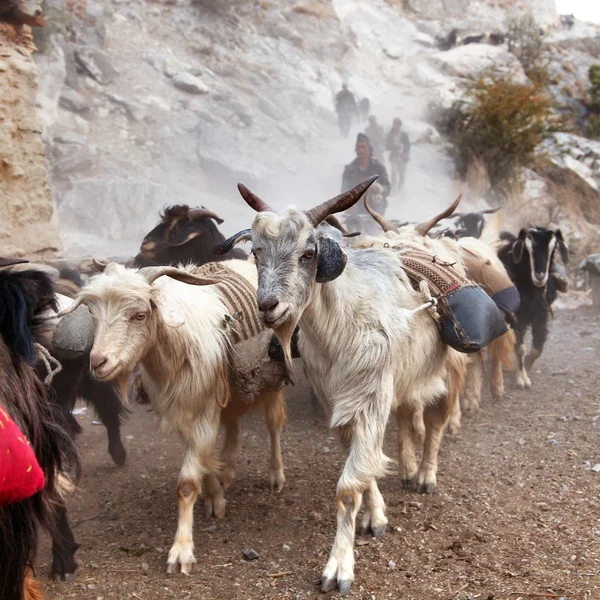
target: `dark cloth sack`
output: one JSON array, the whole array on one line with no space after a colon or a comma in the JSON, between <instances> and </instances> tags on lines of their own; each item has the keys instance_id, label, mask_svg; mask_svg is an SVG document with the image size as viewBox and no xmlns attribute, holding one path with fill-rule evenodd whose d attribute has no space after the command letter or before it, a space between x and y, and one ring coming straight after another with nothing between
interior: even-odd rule
<instances>
[{"instance_id":1,"label":"dark cloth sack","mask_svg":"<svg viewBox=\"0 0 600 600\"><path fill-rule=\"evenodd\" d=\"M442 341L459 352L468 353L477 352L502 335L507 332L507 325L499 308L489 295L478 285L462 276L448 264L429 254L410 250L401 254L404 268L414 288L419 290L420 282L425 281L432 297L437 299L438 325Z\"/></svg>"}]
</instances>

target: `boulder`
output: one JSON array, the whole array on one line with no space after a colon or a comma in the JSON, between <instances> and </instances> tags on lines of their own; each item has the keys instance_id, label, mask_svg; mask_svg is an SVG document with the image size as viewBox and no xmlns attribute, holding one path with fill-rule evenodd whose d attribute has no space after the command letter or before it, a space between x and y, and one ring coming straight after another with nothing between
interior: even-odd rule
<instances>
[{"instance_id":1,"label":"boulder","mask_svg":"<svg viewBox=\"0 0 600 600\"><path fill-rule=\"evenodd\" d=\"M192 94L205 94L209 92L208 86L200 79L190 74L190 73L181 71L173 74L172 79L173 85L177 88Z\"/></svg>"},{"instance_id":2,"label":"boulder","mask_svg":"<svg viewBox=\"0 0 600 600\"><path fill-rule=\"evenodd\" d=\"M69 87L64 87L60 95L59 104L64 108L73 112L84 112L89 109L89 104L81 94L75 90Z\"/></svg>"},{"instance_id":3,"label":"boulder","mask_svg":"<svg viewBox=\"0 0 600 600\"><path fill-rule=\"evenodd\" d=\"M38 87L35 103L38 108L41 119L45 130L50 129L58 119L58 111L59 101L67 74L66 64L64 51L54 38L50 42L47 54L37 56L37 63L39 68Z\"/></svg>"},{"instance_id":4,"label":"boulder","mask_svg":"<svg viewBox=\"0 0 600 600\"><path fill-rule=\"evenodd\" d=\"M104 85L114 80L118 74L117 69L113 66L109 57L103 50L92 46L82 46L75 49L75 57L78 64L83 71L99 83Z\"/></svg>"}]
</instances>

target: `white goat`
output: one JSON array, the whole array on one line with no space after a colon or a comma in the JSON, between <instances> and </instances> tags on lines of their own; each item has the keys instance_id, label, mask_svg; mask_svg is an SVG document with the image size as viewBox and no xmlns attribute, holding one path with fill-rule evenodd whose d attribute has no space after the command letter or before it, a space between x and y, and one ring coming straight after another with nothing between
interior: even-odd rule
<instances>
[{"instance_id":1,"label":"white goat","mask_svg":"<svg viewBox=\"0 0 600 600\"><path fill-rule=\"evenodd\" d=\"M263 407L271 441L270 482L279 491L285 482L280 446L280 434L285 418L284 398L280 389L263 389L253 405L238 400L235 387L231 386L231 400L224 410L219 405L220 379L229 375L223 372L229 342L225 325L227 308L212 284L216 281L194 275L195 268L147 267L139 270L129 269L115 263L109 263L102 274L93 278L83 289L72 308L83 302L87 304L94 321L96 330L90 365L94 375L100 381L115 379L125 390L131 373L139 364L143 388L163 428L177 433L185 441L185 455L178 482L179 520L174 543L168 555L168 572L189 573L195 560L193 538L193 506L200 491L204 488L207 516L223 517L225 506L223 489L216 476L215 448L221 422L225 429L223 487L227 488L233 477L233 459L237 444L240 416L251 408ZM222 263L244 277L256 289L257 275L255 265L244 261L233 260ZM253 291L249 296L254 305Z\"/></svg>"},{"instance_id":2,"label":"white goat","mask_svg":"<svg viewBox=\"0 0 600 600\"><path fill-rule=\"evenodd\" d=\"M497 255L497 248L500 242L491 227L482 238L465 237L457 240L447 237L435 238L423 237L413 225L397 227L369 206L365 199L365 208L384 230L381 236L363 236L356 241L356 248L366 248L385 245L394 248L409 248L418 249L425 245L428 251L441 259L454 265L454 269L462 275L472 278L478 283L485 284L479 280L479 274L468 272L469 258L474 257L477 262L487 263L510 283L510 278L504 266ZM468 413L474 413L479 409L486 351L490 359L491 364L490 381L490 391L496 401L504 395L503 375L502 367L513 369L512 358L515 349L516 337L513 329L509 329L504 335L493 341L483 350L471 356L462 397L462 405ZM449 422L449 429L453 434L460 428L460 403L456 403ZM461 197L442 214L449 218Z\"/></svg>"},{"instance_id":3,"label":"white goat","mask_svg":"<svg viewBox=\"0 0 600 600\"><path fill-rule=\"evenodd\" d=\"M363 529L379 537L386 529L385 504L375 480L388 472L390 460L383 453L384 434L390 411L395 411L399 433L400 473L405 486L416 484L418 491L433 492L436 485L437 457L444 426L451 406L456 400L465 368L465 357L442 343L435 321L426 312L414 310L423 305L423 297L411 287L398 252L381 248L360 250L340 247L339 238L318 225L330 214L342 211L356 203L375 177L353 189L305 213L292 205L279 215L245 187L238 186L246 202L258 212L251 229L238 233L227 242L231 246L243 239L251 239L258 269L258 301L262 321L276 332L289 359L289 343L296 324L300 324L299 346L310 382L321 400L331 411L331 427L336 429L349 454L337 486L337 535L322 578L323 592L338 587L343 594L350 589L354 576L354 553L355 520L364 496L366 512L363 519ZM426 427L423 458L418 468L415 456L415 420Z\"/></svg>"}]
</instances>

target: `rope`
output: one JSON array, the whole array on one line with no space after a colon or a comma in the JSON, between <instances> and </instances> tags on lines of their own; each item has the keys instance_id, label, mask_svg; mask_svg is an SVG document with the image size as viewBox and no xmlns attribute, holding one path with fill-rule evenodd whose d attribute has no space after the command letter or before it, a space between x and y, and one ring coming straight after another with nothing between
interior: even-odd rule
<instances>
[{"instance_id":1,"label":"rope","mask_svg":"<svg viewBox=\"0 0 600 600\"><path fill-rule=\"evenodd\" d=\"M48 386L52 383L53 377L57 374L62 371L62 366L60 362L54 357L50 353L45 347L38 343L34 343L36 348L38 357L44 364L47 370L47 375L44 381L44 385ZM54 368L52 368L50 363L54 363Z\"/></svg>"},{"instance_id":2,"label":"rope","mask_svg":"<svg viewBox=\"0 0 600 600\"><path fill-rule=\"evenodd\" d=\"M428 309L432 317L436 318L438 317L436 308L438 304L438 299L432 296L428 285L426 281L422 280L419 284L419 290L426 302L410 312L413 314L416 314L424 310Z\"/></svg>"},{"instance_id":3,"label":"rope","mask_svg":"<svg viewBox=\"0 0 600 600\"><path fill-rule=\"evenodd\" d=\"M219 381L217 380L215 384L215 399L218 406L222 409L226 408L231 398L231 394L227 377L226 377L224 368L221 366L218 371L218 376L221 380L223 384L223 400L221 401L219 397Z\"/></svg>"}]
</instances>

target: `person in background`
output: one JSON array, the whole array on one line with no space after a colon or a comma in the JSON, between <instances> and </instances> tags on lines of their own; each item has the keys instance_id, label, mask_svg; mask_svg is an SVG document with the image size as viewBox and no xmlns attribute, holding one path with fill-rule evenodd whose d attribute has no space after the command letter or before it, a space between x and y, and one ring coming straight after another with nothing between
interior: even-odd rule
<instances>
[{"instance_id":1,"label":"person in background","mask_svg":"<svg viewBox=\"0 0 600 600\"><path fill-rule=\"evenodd\" d=\"M383 128L377 121L376 116L372 115L369 118L369 124L363 133L368 137L373 150L372 157L381 162L384 160L383 153L384 155L385 141L385 133Z\"/></svg>"},{"instance_id":2,"label":"person in background","mask_svg":"<svg viewBox=\"0 0 600 600\"><path fill-rule=\"evenodd\" d=\"M357 112L357 107L355 99L352 93L348 89L347 84L343 84L342 89L336 96L335 101L335 106L338 117L338 121L340 132L343 138L347 138L352 124L353 115L354 117Z\"/></svg>"},{"instance_id":3,"label":"person in background","mask_svg":"<svg viewBox=\"0 0 600 600\"><path fill-rule=\"evenodd\" d=\"M343 173L341 191L344 192L354 187L374 175L378 175L378 179L369 189L367 193L371 206L383 215L387 207L387 197L390 192L390 184L388 174L384 165L372 156L372 148L368 137L362 133L358 133L355 147L356 159L346 166ZM346 212L350 217L367 214L362 201L360 201ZM373 220L367 215L367 221Z\"/></svg>"},{"instance_id":4,"label":"person in background","mask_svg":"<svg viewBox=\"0 0 600 600\"><path fill-rule=\"evenodd\" d=\"M389 157L391 165L391 180L392 186L395 191L400 191L404 186L406 166L410 158L410 141L406 132L402 130L402 122L400 118L395 118L391 129L387 137L386 148L389 152Z\"/></svg>"}]
</instances>

